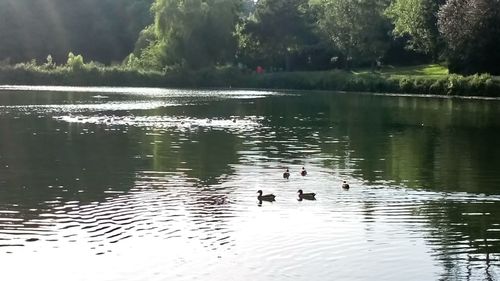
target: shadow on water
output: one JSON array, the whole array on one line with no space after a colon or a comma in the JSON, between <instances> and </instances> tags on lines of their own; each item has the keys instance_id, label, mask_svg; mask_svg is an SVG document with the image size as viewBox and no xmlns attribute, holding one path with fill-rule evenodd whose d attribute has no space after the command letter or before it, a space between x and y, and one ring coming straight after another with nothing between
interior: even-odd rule
<instances>
[{"instance_id":1,"label":"shadow on water","mask_svg":"<svg viewBox=\"0 0 500 281\"><path fill-rule=\"evenodd\" d=\"M101 127L83 127L71 124L54 124L52 120L46 118L6 120L2 117L0 124L2 130L0 148L0 181L2 185L0 200L1 204L14 204L18 202L18 197L21 193L23 197L23 203L28 208L43 208L44 203L58 198L62 201L79 201L83 203L95 201L103 201L106 197L104 191L109 190L127 191L133 185L134 165L131 159L130 151L124 148L129 148L131 144L121 131L109 131Z\"/></svg>"}]
</instances>

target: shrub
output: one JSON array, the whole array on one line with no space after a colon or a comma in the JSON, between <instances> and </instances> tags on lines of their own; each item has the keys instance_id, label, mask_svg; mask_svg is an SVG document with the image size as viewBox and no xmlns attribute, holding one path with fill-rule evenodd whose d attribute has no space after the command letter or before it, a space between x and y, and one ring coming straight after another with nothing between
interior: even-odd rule
<instances>
[{"instance_id":1,"label":"shrub","mask_svg":"<svg viewBox=\"0 0 500 281\"><path fill-rule=\"evenodd\" d=\"M429 88L429 94L434 95L442 95L446 93L447 93L447 88L448 82L447 78L440 78L433 81Z\"/></svg>"},{"instance_id":2,"label":"shrub","mask_svg":"<svg viewBox=\"0 0 500 281\"><path fill-rule=\"evenodd\" d=\"M71 51L68 55L68 57L66 65L72 69L73 70L77 70L75 71L81 70L83 69L85 65L84 63L83 56L81 55L77 55L75 56Z\"/></svg>"},{"instance_id":3,"label":"shrub","mask_svg":"<svg viewBox=\"0 0 500 281\"><path fill-rule=\"evenodd\" d=\"M121 66L105 66L96 62L85 63L81 55L76 56L70 52L66 65L57 66L48 56L46 62L40 65L35 60L14 65L0 65L0 83L5 84L82 85L181 87L236 87L243 88L313 90L335 90L373 92L404 93L441 95L477 95L500 96L500 82L485 74L468 76L452 75L433 77L411 76L386 76L379 74L367 73L359 74L338 70L319 72L279 72L259 74L253 73L231 66L212 67L198 70L191 70L181 66L170 67L167 71L146 70L125 64Z\"/></svg>"},{"instance_id":4,"label":"shrub","mask_svg":"<svg viewBox=\"0 0 500 281\"><path fill-rule=\"evenodd\" d=\"M400 80L399 81L399 86L400 90L404 93L411 93L413 88L413 84L410 78L406 77L405 77Z\"/></svg>"}]
</instances>

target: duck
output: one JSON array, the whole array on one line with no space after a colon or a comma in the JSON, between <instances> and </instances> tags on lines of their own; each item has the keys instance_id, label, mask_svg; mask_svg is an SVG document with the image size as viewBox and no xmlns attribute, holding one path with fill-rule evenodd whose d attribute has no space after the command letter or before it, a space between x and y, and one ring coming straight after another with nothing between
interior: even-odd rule
<instances>
[{"instance_id":1,"label":"duck","mask_svg":"<svg viewBox=\"0 0 500 281\"><path fill-rule=\"evenodd\" d=\"M257 193L259 194L257 198L260 201L275 201L275 198L276 196L272 194L261 195L263 194L262 190L258 190Z\"/></svg>"},{"instance_id":2,"label":"duck","mask_svg":"<svg viewBox=\"0 0 500 281\"><path fill-rule=\"evenodd\" d=\"M307 174L307 170L306 172L305 167L302 167L301 174L301 176L306 176Z\"/></svg>"},{"instance_id":3,"label":"duck","mask_svg":"<svg viewBox=\"0 0 500 281\"><path fill-rule=\"evenodd\" d=\"M283 173L283 178L285 179L289 179L290 175L289 169L285 169L287 170Z\"/></svg>"},{"instance_id":4,"label":"duck","mask_svg":"<svg viewBox=\"0 0 500 281\"><path fill-rule=\"evenodd\" d=\"M304 190L300 189L297 191L299 198L299 200L305 199L308 200L315 200L315 195L317 194L313 193L303 193L303 191Z\"/></svg>"},{"instance_id":5,"label":"duck","mask_svg":"<svg viewBox=\"0 0 500 281\"><path fill-rule=\"evenodd\" d=\"M349 184L345 181L343 181L342 188L345 189L349 189L350 188Z\"/></svg>"}]
</instances>

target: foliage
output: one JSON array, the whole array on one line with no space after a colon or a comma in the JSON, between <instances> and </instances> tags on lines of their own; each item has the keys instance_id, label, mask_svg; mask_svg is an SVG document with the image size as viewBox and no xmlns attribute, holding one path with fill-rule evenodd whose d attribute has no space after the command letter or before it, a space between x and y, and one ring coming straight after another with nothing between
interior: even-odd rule
<instances>
[{"instance_id":1,"label":"foliage","mask_svg":"<svg viewBox=\"0 0 500 281\"><path fill-rule=\"evenodd\" d=\"M292 67L291 57L305 49L309 45L317 44L318 39L313 30L314 16L308 5L308 0L261 0L257 2L254 12L251 17L239 30L240 45L241 49L240 56L249 58L254 61L258 61L261 65L290 70Z\"/></svg>"},{"instance_id":2,"label":"foliage","mask_svg":"<svg viewBox=\"0 0 500 281\"><path fill-rule=\"evenodd\" d=\"M388 46L388 40L387 35L388 25L383 13L387 6L386 1L380 0L339 0L335 1L323 0L314 0L313 3L320 12L318 23L319 27L332 43L333 45L341 50L348 60L363 61L369 61L373 62L383 56Z\"/></svg>"},{"instance_id":3,"label":"foliage","mask_svg":"<svg viewBox=\"0 0 500 281\"><path fill-rule=\"evenodd\" d=\"M43 69L44 67L45 69L50 70L56 68L56 64L53 60L52 56L49 54L46 59L46 61L43 65Z\"/></svg>"},{"instance_id":4,"label":"foliage","mask_svg":"<svg viewBox=\"0 0 500 281\"><path fill-rule=\"evenodd\" d=\"M463 76L454 74L450 75L415 75L411 73L420 73L425 67L419 67L414 70L405 67L399 72L397 68L390 71L374 72L365 71L355 72L341 70L306 72L281 72L261 74L250 73L234 67L211 67L194 70L183 68L171 69L167 72L138 70L121 66L107 67L92 62L81 65L83 57L72 55L72 61L65 65L58 65L51 69L47 69L44 65L33 61L12 66L0 66L0 83L19 84L68 85L142 86L173 87L205 87L264 88L306 90L327 90L417 94L422 95L455 95L468 96L472 95L499 96L500 92L500 81L494 80L492 76L485 74L481 75Z\"/></svg>"},{"instance_id":5,"label":"foliage","mask_svg":"<svg viewBox=\"0 0 500 281\"><path fill-rule=\"evenodd\" d=\"M199 68L231 61L234 57L236 42L234 35L235 28L238 17L239 1L226 0L156 0L152 8L155 20L154 27L155 41L145 48L145 59L154 60L153 64L168 65L181 65L191 68Z\"/></svg>"},{"instance_id":6,"label":"foliage","mask_svg":"<svg viewBox=\"0 0 500 281\"><path fill-rule=\"evenodd\" d=\"M77 71L83 69L84 65L85 66L84 62L83 57L82 55L74 55L71 51L68 55L68 59L66 65L72 69L73 70Z\"/></svg>"},{"instance_id":7,"label":"foliage","mask_svg":"<svg viewBox=\"0 0 500 281\"><path fill-rule=\"evenodd\" d=\"M408 48L415 51L427 54L433 54L436 60L439 46L439 33L436 25L438 8L442 1L428 0L394 0L388 8L385 13L391 20L394 25L393 34L397 37L408 37Z\"/></svg>"},{"instance_id":8,"label":"foliage","mask_svg":"<svg viewBox=\"0 0 500 281\"><path fill-rule=\"evenodd\" d=\"M451 70L466 73L475 73L479 72L500 73L500 54L496 51L500 41L500 4L498 0L449 0L440 10L438 22L440 31L448 47L448 57Z\"/></svg>"},{"instance_id":9,"label":"foliage","mask_svg":"<svg viewBox=\"0 0 500 281\"><path fill-rule=\"evenodd\" d=\"M268 72L308 70L328 70L342 68L361 67L382 68L383 64L408 65L446 62L451 72L464 74L485 73L500 74L500 53L496 50L500 42L500 0L111 0L89 0L79 1L57 0L0 0L0 65L7 66L21 62L34 61L22 64L28 69L57 70L64 67L80 71L101 69L96 60L110 66L122 62L120 69L161 72L183 69L201 71L235 65L243 72L262 66ZM410 89L415 84L427 84L422 80L414 81L401 83ZM367 82L356 78L350 84L359 86ZM69 51L80 55L68 56ZM438 82L433 88L445 83ZM85 64L83 57L90 61ZM45 61L41 65L35 61Z\"/></svg>"}]
</instances>

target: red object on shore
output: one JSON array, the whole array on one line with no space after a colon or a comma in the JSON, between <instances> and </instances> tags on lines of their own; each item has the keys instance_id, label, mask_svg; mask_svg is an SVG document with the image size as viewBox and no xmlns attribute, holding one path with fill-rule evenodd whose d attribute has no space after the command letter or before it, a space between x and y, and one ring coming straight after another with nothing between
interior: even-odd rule
<instances>
[{"instance_id":1,"label":"red object on shore","mask_svg":"<svg viewBox=\"0 0 500 281\"><path fill-rule=\"evenodd\" d=\"M260 67L262 66L257 66L256 68L256 72L257 74L261 74L264 73L264 68Z\"/></svg>"}]
</instances>

